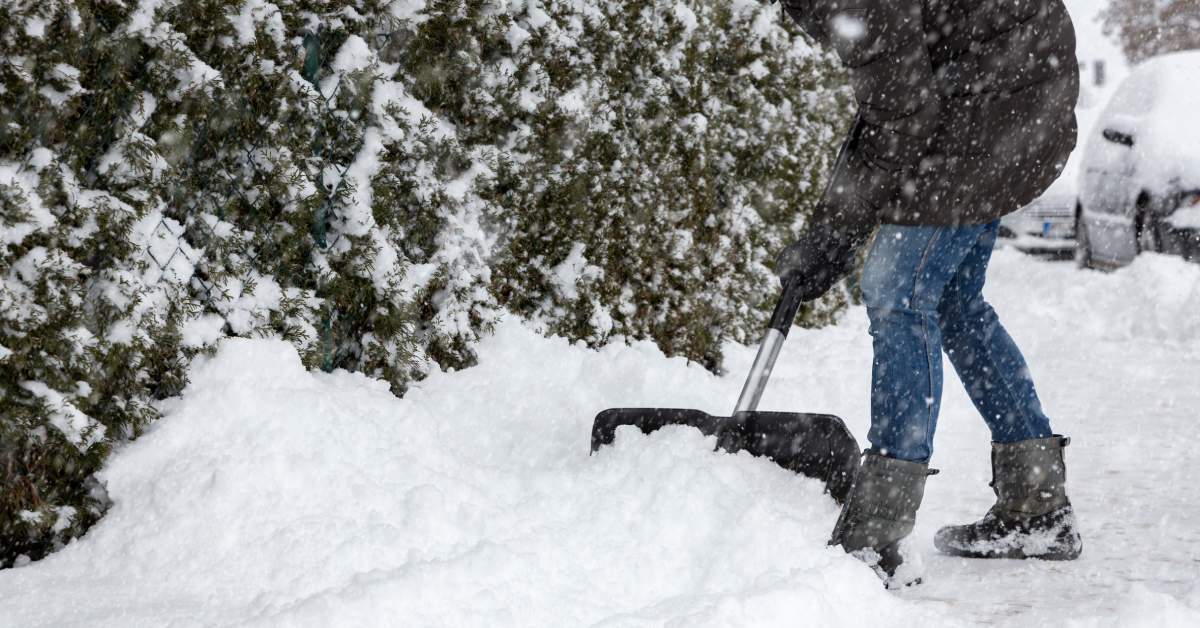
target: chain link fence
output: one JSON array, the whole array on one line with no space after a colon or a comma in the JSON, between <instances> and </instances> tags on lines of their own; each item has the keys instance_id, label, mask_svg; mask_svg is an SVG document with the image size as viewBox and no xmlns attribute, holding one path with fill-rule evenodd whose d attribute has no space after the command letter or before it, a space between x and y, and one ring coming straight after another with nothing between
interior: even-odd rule
<instances>
[{"instance_id":1,"label":"chain link fence","mask_svg":"<svg viewBox=\"0 0 1200 628\"><path fill-rule=\"evenodd\" d=\"M405 190L419 159L406 151L421 140L416 130L390 145L378 161L385 178L359 172L367 135L394 122L377 108L376 88L391 81L377 54L390 40L387 12L346 15L336 4L285 8L244 19L225 2L172 3L147 13L142 6L58 1L15 5L13 12L0 12L0 46L17 53L0 57L0 274L0 523L0 568L41 557L84 533L110 506L95 475L118 442L137 437L162 412L156 401L178 395L186 387L189 360L225 336L275 335L292 344L308 368L355 370L387 382L398 394L428 366L417 340L420 298L397 288L409 258L403 247L409 213L437 205L435 200L419 207ZM377 184L391 193L384 203L361 188ZM360 54L355 63L341 63L347 43ZM388 272L371 273L380 257L390 264Z\"/></svg>"},{"instance_id":2,"label":"chain link fence","mask_svg":"<svg viewBox=\"0 0 1200 628\"><path fill-rule=\"evenodd\" d=\"M214 116L201 116L187 134L193 139L188 159L177 166L179 176L191 182L186 188L178 187L150 235L146 256L158 269L156 284L168 277L188 285L190 295L198 300L206 310L219 316L225 321L225 333L234 333L240 326L230 319L237 314L228 304L234 297L211 277L220 273L206 254L210 244L230 239L220 232L229 203L238 203L243 210L270 213L270 200L248 192L257 190L256 182L265 167L257 155L268 146L265 128L255 137L225 135L215 126L219 121ZM321 82L325 52L319 31L304 33L304 59L302 75L313 89L313 105L319 108L325 127L313 138L311 161L317 170L315 187L319 202L308 232L299 237L309 237L318 253L324 254L337 247L344 234L330 226L336 218L337 201L350 191L346 175L351 165L349 161L339 162L332 150L332 138L350 136L354 131L336 105L342 81L333 82L329 93L323 93ZM270 250L249 246L245 238L232 238L236 253L244 269L265 276L280 276L279 260ZM333 370L341 357L333 332L340 312L332 305L324 314L319 330L323 370ZM242 167L234 171L213 170L200 157L224 153L230 147L241 153L238 163ZM309 288L318 293L322 287L319 283ZM201 191L198 197L184 195L196 190Z\"/></svg>"}]
</instances>

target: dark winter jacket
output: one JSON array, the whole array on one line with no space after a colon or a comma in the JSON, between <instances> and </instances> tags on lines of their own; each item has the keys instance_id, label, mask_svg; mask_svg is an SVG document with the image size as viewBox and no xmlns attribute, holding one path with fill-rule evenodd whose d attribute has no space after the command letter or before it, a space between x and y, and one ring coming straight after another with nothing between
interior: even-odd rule
<instances>
[{"instance_id":1,"label":"dark winter jacket","mask_svg":"<svg viewBox=\"0 0 1200 628\"><path fill-rule=\"evenodd\" d=\"M815 221L847 227L882 222L898 224L974 224L988 222L1017 209L1039 196L1060 173L1076 141L1075 105L1079 87L1074 28L1061 0L783 0L785 9L814 40L834 48L847 69L860 110Z\"/></svg>"}]
</instances>

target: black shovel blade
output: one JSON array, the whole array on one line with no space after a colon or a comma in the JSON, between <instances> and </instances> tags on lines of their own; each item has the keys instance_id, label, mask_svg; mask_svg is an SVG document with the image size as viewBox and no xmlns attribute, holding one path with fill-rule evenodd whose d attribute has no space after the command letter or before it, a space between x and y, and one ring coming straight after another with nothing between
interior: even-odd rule
<instances>
[{"instance_id":1,"label":"black shovel blade","mask_svg":"<svg viewBox=\"0 0 1200 628\"><path fill-rule=\"evenodd\" d=\"M731 417L714 416L693 409L637 408L617 408L603 411L597 415L593 426L591 448L593 452L613 441L617 427L631 425L648 434L667 425L683 425L695 427L705 434L717 436L717 447L729 452L746 451L756 456L768 458L783 468L824 482L830 495L840 504L849 493L859 462L860 451L856 440L839 417L823 414L772 412L740 412Z\"/></svg>"}]
</instances>

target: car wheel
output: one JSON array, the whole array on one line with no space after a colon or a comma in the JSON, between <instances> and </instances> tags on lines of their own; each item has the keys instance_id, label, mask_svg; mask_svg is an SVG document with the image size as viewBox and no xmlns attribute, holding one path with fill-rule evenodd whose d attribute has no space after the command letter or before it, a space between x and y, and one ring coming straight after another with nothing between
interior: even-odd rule
<instances>
[{"instance_id":1,"label":"car wheel","mask_svg":"<svg viewBox=\"0 0 1200 628\"><path fill-rule=\"evenodd\" d=\"M1075 222L1075 236L1076 240L1075 253L1075 259L1076 263L1079 268L1089 269L1094 268L1086 224L1082 217L1082 207L1077 207Z\"/></svg>"},{"instance_id":2,"label":"car wheel","mask_svg":"<svg viewBox=\"0 0 1200 628\"><path fill-rule=\"evenodd\" d=\"M1138 252L1143 253L1147 252L1158 253L1163 251L1163 242L1162 233L1159 233L1159 229L1158 220L1150 215L1144 215L1139 222L1138 233Z\"/></svg>"},{"instance_id":3,"label":"car wheel","mask_svg":"<svg viewBox=\"0 0 1200 628\"><path fill-rule=\"evenodd\" d=\"M1161 252L1162 248L1160 226L1157 219L1149 209L1149 202L1143 199L1139 199L1137 210L1137 217L1135 225L1137 253L1150 252Z\"/></svg>"}]
</instances>

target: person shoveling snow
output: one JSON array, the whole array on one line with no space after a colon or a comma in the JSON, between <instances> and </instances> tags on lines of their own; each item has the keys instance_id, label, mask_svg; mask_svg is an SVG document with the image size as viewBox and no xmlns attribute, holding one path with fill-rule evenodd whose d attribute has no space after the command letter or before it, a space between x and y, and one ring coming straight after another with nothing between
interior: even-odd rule
<instances>
[{"instance_id":1,"label":"person shoveling snow","mask_svg":"<svg viewBox=\"0 0 1200 628\"><path fill-rule=\"evenodd\" d=\"M1070 440L1055 434L1042 408L1022 354L981 294L1000 216L1015 211L1042 193L1062 170L1076 140L1074 109L1079 87L1073 26L1061 0L918 2L783 0L786 12L816 41L834 49L847 69L860 108L825 193L807 230L778 257L778 270L784 283L800 281L803 300L818 298L849 272L858 253L881 222L867 258L861 285L874 344L870 444L829 542L870 562L889 585L919 582L918 569L905 568L905 538L911 533L927 479L942 389L941 353L944 349L991 432L994 505L977 523L942 528L934 543L944 553L963 557L1075 559L1082 545L1065 490L1064 449Z\"/></svg>"}]
</instances>

